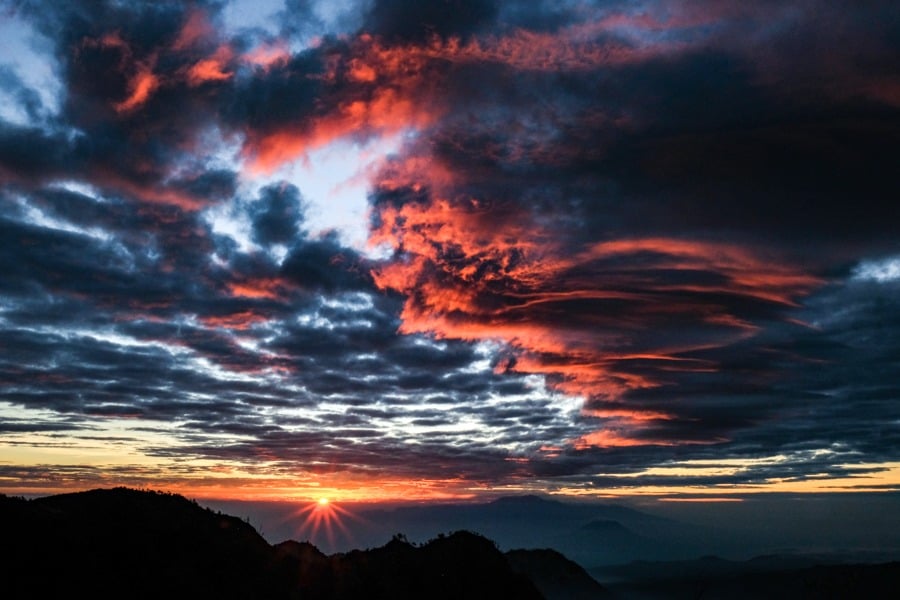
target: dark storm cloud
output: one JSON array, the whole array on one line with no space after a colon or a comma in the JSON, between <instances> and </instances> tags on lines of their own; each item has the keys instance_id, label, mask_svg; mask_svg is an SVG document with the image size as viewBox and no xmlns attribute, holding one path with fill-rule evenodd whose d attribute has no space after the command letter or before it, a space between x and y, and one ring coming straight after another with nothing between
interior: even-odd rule
<instances>
[{"instance_id":1,"label":"dark storm cloud","mask_svg":"<svg viewBox=\"0 0 900 600\"><path fill-rule=\"evenodd\" d=\"M789 240L831 245L888 243L884 224L898 218L896 203L887 200L897 195L897 180L891 177L892 149L900 132L896 107L870 98L830 98L813 89L804 94L762 81L766 67L737 49L713 48L584 74L568 74L562 86L553 86L560 76L554 73L509 76L499 66L484 70L476 80L509 81L509 86L500 90L475 84L475 103L493 105L496 109L472 124L469 112L462 112L458 121L448 118L432 138L436 160L458 173L467 173L462 183L466 192L536 202L534 207L557 219L561 203L587 220L585 231L574 230L581 242L603 230L609 236L621 231L634 235L673 234L738 235L798 253ZM849 201L854 202L853 228L846 227ZM515 113L496 110L497 104L517 106Z\"/></svg>"},{"instance_id":2,"label":"dark storm cloud","mask_svg":"<svg viewBox=\"0 0 900 600\"><path fill-rule=\"evenodd\" d=\"M730 475L695 479L701 485L725 485L746 482L762 483L774 478L800 479L863 476L884 468L874 465L895 460L900 447L896 427L896 399L900 391L893 377L900 353L896 281L880 283L855 277L846 283L826 289L812 297L802 313L815 327L774 333L750 347L730 350L732 357L722 361L722 376L697 378L693 383L682 378L659 389L631 392L624 397L621 407L648 412L673 409L685 419L660 420L645 424L637 435L650 446L643 448L584 449L536 469L551 476L566 474L571 482L596 485L628 485L628 479L615 475L618 468L631 473L634 464L656 464L689 459L705 459L705 468L726 457L750 461L749 465ZM718 436L724 441L701 446L669 448L657 444L693 436L711 441ZM675 485L677 478L641 478L648 485ZM597 479L594 470L597 461L601 459L609 476ZM780 460L752 464L755 460L778 453Z\"/></svg>"},{"instance_id":3,"label":"dark storm cloud","mask_svg":"<svg viewBox=\"0 0 900 600\"><path fill-rule=\"evenodd\" d=\"M29 431L80 431L94 419L137 418L181 423L166 435L181 447L165 449L165 455L224 458L208 436L239 435L257 438L247 461L264 452L288 461L280 439L356 439L353 445L320 452L329 462L371 469L384 452L413 438L414 434L393 424L406 418L418 430L436 430L458 419L451 414L430 424L414 418L422 394L439 388L453 406L475 403L482 409L470 411L474 423L491 423L499 436L514 439L516 423L491 421L491 394L528 393L530 389L488 371L472 372L469 367L480 358L466 343L438 344L396 335L398 301L374 291L365 259L330 236L312 239L293 228L290 250L281 266L263 252L222 254L228 265L216 268L209 259L218 248L216 236L201 216L170 205L145 205L53 187L16 202L12 193L3 197L6 217L0 224L6 244L0 254L5 298L0 368L5 401L25 408L49 410L76 422L50 421ZM269 210L283 217L285 206L299 224L303 219L297 190L290 191L284 206L256 201L248 204L259 228ZM354 415L354 408L385 402L382 417ZM319 406L325 397L348 412L331 412ZM538 403L550 421L557 417L548 403ZM360 456L354 448L363 438L370 449ZM262 190L261 200L277 189L291 190L282 185ZM306 412L302 420L289 415L298 409ZM453 443L458 432L440 438Z\"/></svg>"},{"instance_id":4,"label":"dark storm cloud","mask_svg":"<svg viewBox=\"0 0 900 600\"><path fill-rule=\"evenodd\" d=\"M65 88L61 112L51 120L52 129L7 131L3 137L18 150L13 154L0 151L0 167L34 183L60 177L76 178L87 175L95 185L143 200L195 208L233 193L233 182L227 173L206 172L202 136L215 125L215 87L230 78L228 45L214 33L215 5L175 2L123 4L76 2L60 4L25 1L16 4L16 13L30 20L55 45L54 52Z\"/></svg>"},{"instance_id":5,"label":"dark storm cloud","mask_svg":"<svg viewBox=\"0 0 900 600\"><path fill-rule=\"evenodd\" d=\"M339 28L356 21L358 31L324 32L322 5L289 0L278 17L282 39L257 31L225 32L221 3L15 3L15 12L50 40L64 92L55 115L12 69L0 66L0 85L16 100L29 124L0 121L0 295L0 371L6 403L58 413L41 428L90 427L89 418L137 417L179 423L158 456L279 461L285 474L298 465L345 465L348 470L507 482L522 476L583 486L627 485L649 464L717 458L741 459L751 466L728 475L697 475L707 486L849 475L854 464L897 460L897 275L874 278L864 266L896 260L899 187L895 172L900 119L896 57L900 51L900 13L891 1L840 7L828 2L584 3L377 0L337 9ZM371 244L393 254L376 260L345 244L338 232L307 232L303 181L279 182L280 169L338 141L359 145L388 135L404 141L371 180ZM679 480L659 474L640 481L675 486Z\"/></svg>"},{"instance_id":6,"label":"dark storm cloud","mask_svg":"<svg viewBox=\"0 0 900 600\"><path fill-rule=\"evenodd\" d=\"M29 181L49 176L59 176L80 163L78 157L78 146L84 147L84 140L76 136L70 136L41 127L16 125L0 121L0 174L6 179Z\"/></svg>"},{"instance_id":7,"label":"dark storm cloud","mask_svg":"<svg viewBox=\"0 0 900 600\"><path fill-rule=\"evenodd\" d=\"M634 199L620 215L626 228L661 231L674 221L688 231L713 231L748 236L813 262L801 244L820 243L839 252L848 244L856 252L862 242L877 247L891 241L883 224L899 217L895 204L885 200L900 191L889 177L890 149L900 133L896 108L873 105L871 101L850 102L785 98L782 90L764 88L752 80L760 75L747 73L748 66L734 65L734 59L714 60L703 56L686 58L683 63L635 73L615 93L634 88L633 81L644 79L661 82L656 92L644 91L650 98L663 91L684 102L684 117L669 103L644 108L660 121L610 149L606 161L624 176L617 179L621 194ZM854 228L845 227L851 201ZM723 110L721 114L714 108L692 113L708 103ZM650 197L663 191L665 204Z\"/></svg>"},{"instance_id":8,"label":"dark storm cloud","mask_svg":"<svg viewBox=\"0 0 900 600\"><path fill-rule=\"evenodd\" d=\"M284 459L283 469L289 473L298 461L308 465L312 473L327 473L333 471L333 464L339 459L342 471L352 474L366 474L375 466L394 475L423 479L458 478L474 481L495 481L509 476L518 469L517 465L504 460L506 454L487 444L479 448L476 443L458 449L450 443L456 436L443 440L438 438L411 445L394 440L367 441L363 439L347 440L340 435L322 434L296 435L281 432L268 436L262 436L258 444L238 443L209 448L209 456L226 460L240 460L250 456L278 456ZM358 437L351 433L350 437Z\"/></svg>"},{"instance_id":9,"label":"dark storm cloud","mask_svg":"<svg viewBox=\"0 0 900 600\"><path fill-rule=\"evenodd\" d=\"M18 422L8 422L0 423L0 431L7 433L22 433L45 432L72 431L79 429L79 427L62 423L42 423L24 422L20 421Z\"/></svg>"},{"instance_id":10,"label":"dark storm cloud","mask_svg":"<svg viewBox=\"0 0 900 600\"><path fill-rule=\"evenodd\" d=\"M892 223L898 220L892 148L900 137L896 98L886 91L897 82L884 67L897 50L896 11L883 2L857 11L847 24L844 13L814 2L796 14L720 2L708 12L670 2L668 11L640 13L624 3L599 7L598 44L621 38L622 61L609 54L594 65L560 59L557 69L530 70L495 53L447 75L469 81L447 86L458 94L423 142L386 169L375 197L374 230L398 250L398 260L377 273L379 285L405 294L404 331L430 331L447 338L508 340L515 351L505 370L543 373L557 389L588 396L586 420L596 419L597 435L584 437L585 445L652 444L715 444L717 452L743 432L794 419L818 398L810 365L836 345L827 334L813 335L791 321L798 318L796 304L850 262L897 249ZM791 31L763 28L774 19ZM806 432L821 444L832 434ZM553 34L560 44L567 40L564 27ZM802 384L783 380L809 372ZM859 60L869 69L845 69Z\"/></svg>"},{"instance_id":11,"label":"dark storm cloud","mask_svg":"<svg viewBox=\"0 0 900 600\"><path fill-rule=\"evenodd\" d=\"M297 234L302 218L302 200L299 190L293 184L275 187L267 187L262 190L259 198L253 205L251 210L255 241L261 244L289 243Z\"/></svg>"},{"instance_id":12,"label":"dark storm cloud","mask_svg":"<svg viewBox=\"0 0 900 600\"><path fill-rule=\"evenodd\" d=\"M203 198L213 201L219 201L231 198L235 195L237 186L237 177L235 172L225 169L216 169L214 170L205 170L201 173L194 174L184 177L173 179L170 185L176 190L181 191L193 197Z\"/></svg>"},{"instance_id":13,"label":"dark storm cloud","mask_svg":"<svg viewBox=\"0 0 900 600\"><path fill-rule=\"evenodd\" d=\"M356 290L365 291L373 289L366 262L356 252L342 246L335 235L328 235L318 240L308 240L293 247L281 267L281 274L289 281L295 282L306 289L332 293L338 290Z\"/></svg>"},{"instance_id":14,"label":"dark storm cloud","mask_svg":"<svg viewBox=\"0 0 900 600\"><path fill-rule=\"evenodd\" d=\"M768 399L766 403L748 411L746 418L754 423L764 423L766 427L748 428L736 438L736 447L744 446L758 452L777 444L790 449L809 449L835 444L845 444L867 457L890 460L898 451L896 431L892 424L896 418L893 402L900 390L891 374L897 367L900 307L897 303L897 280L877 281L857 274L842 283L827 287L810 297L799 315L811 325L799 331L783 331L761 341L753 353L745 352L724 363L725 371L756 382ZM704 391L698 388L695 393L700 396ZM752 389L749 382L743 388Z\"/></svg>"},{"instance_id":15,"label":"dark storm cloud","mask_svg":"<svg viewBox=\"0 0 900 600\"><path fill-rule=\"evenodd\" d=\"M433 2L410 2L406 0L374 0L363 26L363 30L385 38L390 42L427 42L433 36L447 37L452 36L464 37L491 23L497 14L499 1L493 0L437 0Z\"/></svg>"},{"instance_id":16,"label":"dark storm cloud","mask_svg":"<svg viewBox=\"0 0 900 600\"><path fill-rule=\"evenodd\" d=\"M326 70L323 53L313 49L286 57L270 66L268 70L257 69L236 80L233 96L227 98L222 115L237 125L257 130L288 125L293 120L313 112L316 107L316 101L325 87L322 80ZM332 43L340 48L340 43L329 39L324 42L328 49Z\"/></svg>"}]
</instances>

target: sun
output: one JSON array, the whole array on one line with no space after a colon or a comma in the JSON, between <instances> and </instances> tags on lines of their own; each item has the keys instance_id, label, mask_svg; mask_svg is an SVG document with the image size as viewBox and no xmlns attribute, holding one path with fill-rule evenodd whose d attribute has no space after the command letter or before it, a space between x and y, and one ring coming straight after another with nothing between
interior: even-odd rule
<instances>
[{"instance_id":1,"label":"sun","mask_svg":"<svg viewBox=\"0 0 900 600\"><path fill-rule=\"evenodd\" d=\"M327 497L320 497L297 509L292 514L298 521L296 533L297 539L307 538L312 542L318 545L324 543L327 550L333 553L336 542L336 535L341 537L352 543L354 542L352 533L345 524L345 520L365 521L349 510L340 506Z\"/></svg>"}]
</instances>

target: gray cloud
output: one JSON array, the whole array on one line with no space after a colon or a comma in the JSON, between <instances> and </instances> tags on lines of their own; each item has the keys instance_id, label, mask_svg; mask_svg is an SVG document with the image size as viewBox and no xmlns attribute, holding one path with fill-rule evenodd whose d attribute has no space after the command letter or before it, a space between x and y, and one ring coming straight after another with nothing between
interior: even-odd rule
<instances>
[{"instance_id":1,"label":"gray cloud","mask_svg":"<svg viewBox=\"0 0 900 600\"><path fill-rule=\"evenodd\" d=\"M0 122L0 380L7 419L0 428L21 443L30 432L57 444L140 419L134 445L153 457L269 464L273 478L301 469L556 487L679 486L676 476L640 475L648 466L733 458L748 465L728 474L699 473L691 482L709 486L869 475L898 457L899 278L870 276L862 266L897 261L898 186L893 159L900 133L895 65L900 17L894 2L835 8L831 3L659 3L439 2L428 4L378 0L334 21L358 31L328 31L313 2L286 2L280 39L254 31L225 32L219 3L14 3L11 10L50 41L64 93L55 115L11 68L0 65L0 87L18 102L28 123ZM338 232L309 233L303 181L282 181L280 167L336 140L357 144L396 134L400 145L370 176L370 231L382 254L346 246ZM92 469L72 466L55 477L69 483ZM136 466L118 473L127 482L148 476ZM10 477L24 481L39 475L9 467ZM250 56L260 42L271 55L265 61Z\"/></svg>"}]
</instances>

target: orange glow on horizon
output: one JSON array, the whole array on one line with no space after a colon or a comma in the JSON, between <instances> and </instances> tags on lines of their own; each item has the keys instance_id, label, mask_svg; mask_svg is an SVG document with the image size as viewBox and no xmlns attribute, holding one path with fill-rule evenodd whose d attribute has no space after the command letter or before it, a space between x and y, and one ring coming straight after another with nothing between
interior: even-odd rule
<instances>
[{"instance_id":1,"label":"orange glow on horizon","mask_svg":"<svg viewBox=\"0 0 900 600\"><path fill-rule=\"evenodd\" d=\"M744 498L734 497L720 497L712 496L710 497L666 497L658 498L657 501L662 502L671 502L678 503L676 502L689 503L713 503L736 502L743 502Z\"/></svg>"},{"instance_id":2,"label":"orange glow on horizon","mask_svg":"<svg viewBox=\"0 0 900 600\"><path fill-rule=\"evenodd\" d=\"M355 518L349 505L393 503L446 503L481 502L504 494L547 493L545 482L519 479L493 485L459 479L431 481L371 478L364 481L337 477L319 485L275 477L251 476L223 468L198 467L198 477L184 477L182 464L173 473L149 476L86 478L68 479L61 477L53 481L7 483L0 487L0 492L9 495L30 495L43 496L119 486L167 491L200 500L226 500L300 503L293 517L303 519L297 526L300 532L317 530L319 536L327 534L326 523L331 522L332 536L342 535L336 520ZM742 497L772 493L820 494L825 493L852 494L858 492L895 492L900 489L900 462L853 465L860 468L881 467L880 471L827 478L813 478L804 480L770 479L762 482L715 485L693 485L691 480L708 476L710 471L695 465L683 468L683 483L667 486L642 484L643 473L630 479L634 482L605 488L557 487L549 494L562 500L569 498L655 498L669 502L732 501ZM564 449L546 445L541 452L556 454ZM740 469L746 463L732 460L728 468ZM21 464L29 465L29 461L22 457ZM327 505L319 502L324 498L328 499ZM153 462L154 470L160 465ZM652 477L654 471L645 474Z\"/></svg>"},{"instance_id":3,"label":"orange glow on horizon","mask_svg":"<svg viewBox=\"0 0 900 600\"><path fill-rule=\"evenodd\" d=\"M299 539L306 538L315 545L320 545L325 541L333 548L338 537L350 542L351 546L356 544L352 534L345 521L354 521L363 522L362 518L345 508L338 506L327 498L323 497L295 511L287 518L300 520L295 530L295 537Z\"/></svg>"}]
</instances>

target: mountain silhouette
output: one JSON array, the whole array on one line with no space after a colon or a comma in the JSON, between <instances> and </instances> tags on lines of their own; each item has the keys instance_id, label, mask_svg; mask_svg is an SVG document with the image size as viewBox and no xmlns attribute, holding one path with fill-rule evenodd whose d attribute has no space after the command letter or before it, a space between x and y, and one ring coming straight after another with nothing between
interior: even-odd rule
<instances>
[{"instance_id":1,"label":"mountain silhouette","mask_svg":"<svg viewBox=\"0 0 900 600\"><path fill-rule=\"evenodd\" d=\"M321 600L379 599L520 599L577 600L613 597L671 598L829 598L834 597L893 598L900 587L900 563L814 565L809 558L763 557L741 564L712 557L680 562L640 562L592 570L606 585L601 585L576 564L555 550L511 550L503 555L492 540L470 531L458 531L415 545L400 534L379 547L327 555L308 542L288 541L272 546L247 522L206 508L175 494L115 488L25 500L0 495L0 530L3 534L0 556L0 596L6 600L71 597L104 598L183 598ZM574 531L597 538L638 535L616 520L593 519ZM485 510L500 515L523 508L521 519L546 500L529 498L494 502Z\"/></svg>"},{"instance_id":2,"label":"mountain silhouette","mask_svg":"<svg viewBox=\"0 0 900 600\"><path fill-rule=\"evenodd\" d=\"M439 504L397 507L392 509L373 509L361 511L360 515L369 525L357 528L354 534L364 539L382 539L390 531L405 531L411 539L427 540L437 531L464 529L477 531L496 541L502 549L552 547L585 567L621 563L635 558L666 559L694 557L706 544L710 534L700 528L614 504L563 502L535 495L506 496L482 504ZM610 530L604 535L598 531L590 531L591 523L608 523ZM612 533L613 522L621 529Z\"/></svg>"},{"instance_id":3,"label":"mountain silhouette","mask_svg":"<svg viewBox=\"0 0 900 600\"><path fill-rule=\"evenodd\" d=\"M5 497L0 505L0 525L3 529L6 556L3 561L7 575L3 580L7 598L69 597L83 591L87 597L176 597L283 598L288 590L273 576L272 548L250 525L237 518L211 512L178 495L118 488L52 496L29 501Z\"/></svg>"},{"instance_id":4,"label":"mountain silhouette","mask_svg":"<svg viewBox=\"0 0 900 600\"><path fill-rule=\"evenodd\" d=\"M664 556L669 552L668 544L664 541L637 534L617 521L605 519L595 519L563 535L554 537L549 540L552 546L561 550L567 556L581 564L594 565L606 563L620 563L644 557Z\"/></svg>"},{"instance_id":5,"label":"mountain silhouette","mask_svg":"<svg viewBox=\"0 0 900 600\"><path fill-rule=\"evenodd\" d=\"M544 597L529 575L535 568L542 583L552 565L566 565L562 556L543 562L523 551L508 559L488 538L464 530L440 536L418 547L399 535L381 547L326 556L310 543L291 541L271 546L246 521L213 511L175 494L117 488L53 496L31 500L0 496L0 525L4 534L2 565L3 597L9 599L50 597L129 598L276 598L314 600L435 598L440 599L514 598L526 600ZM568 576L575 590L589 586L584 571Z\"/></svg>"},{"instance_id":6,"label":"mountain silhouette","mask_svg":"<svg viewBox=\"0 0 900 600\"><path fill-rule=\"evenodd\" d=\"M311 545L288 541L275 546L283 565L288 565L292 574L288 576L291 589L299 593L301 598L322 598L345 600L364 598L379 599L410 598L462 599L467 598L543 598L525 573L515 572L505 557L490 540L470 532L461 531L437 538L421 546L414 546L399 536L379 548L325 556Z\"/></svg>"}]
</instances>

